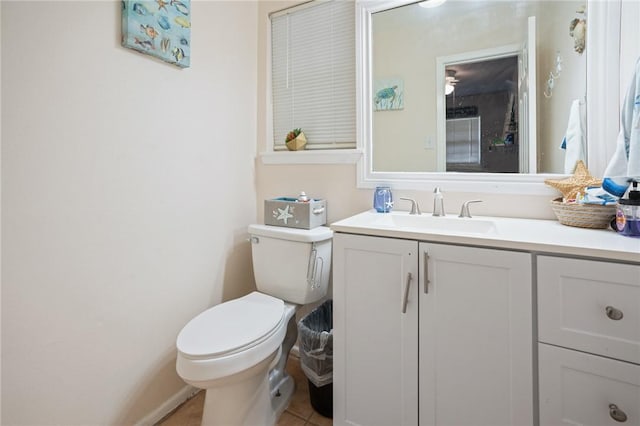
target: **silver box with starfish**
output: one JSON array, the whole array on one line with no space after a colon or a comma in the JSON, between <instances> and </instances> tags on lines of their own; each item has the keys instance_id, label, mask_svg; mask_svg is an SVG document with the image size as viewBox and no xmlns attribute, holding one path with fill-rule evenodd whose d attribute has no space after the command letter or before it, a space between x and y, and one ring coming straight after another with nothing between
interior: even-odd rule
<instances>
[{"instance_id":1,"label":"silver box with starfish","mask_svg":"<svg viewBox=\"0 0 640 426\"><path fill-rule=\"evenodd\" d=\"M326 224L326 200L312 199L306 202L300 202L294 197L277 197L279 198L265 200L264 205L264 221L266 225L270 225L287 227L305 229L311 229Z\"/></svg>"}]
</instances>

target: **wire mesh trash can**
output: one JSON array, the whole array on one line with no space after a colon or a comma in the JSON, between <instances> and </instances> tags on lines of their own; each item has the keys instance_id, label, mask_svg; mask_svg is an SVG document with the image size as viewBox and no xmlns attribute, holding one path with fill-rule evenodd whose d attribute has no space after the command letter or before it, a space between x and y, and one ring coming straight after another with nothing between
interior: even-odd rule
<instances>
[{"instance_id":1,"label":"wire mesh trash can","mask_svg":"<svg viewBox=\"0 0 640 426\"><path fill-rule=\"evenodd\" d=\"M301 367L309 383L310 402L315 411L326 417L332 418L333 410L333 331L332 300L327 300L317 307L298 322Z\"/></svg>"}]
</instances>

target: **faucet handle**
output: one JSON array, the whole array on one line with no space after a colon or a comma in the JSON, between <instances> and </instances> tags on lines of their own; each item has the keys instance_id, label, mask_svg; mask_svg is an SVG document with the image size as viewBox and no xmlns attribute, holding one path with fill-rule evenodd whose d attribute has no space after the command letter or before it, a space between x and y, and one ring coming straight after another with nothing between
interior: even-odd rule
<instances>
[{"instance_id":1,"label":"faucet handle","mask_svg":"<svg viewBox=\"0 0 640 426\"><path fill-rule=\"evenodd\" d=\"M460 218L470 218L472 217L470 213L469 206L469 204L482 202L484 200L468 200L470 201L465 201L462 206L461 211L459 215Z\"/></svg>"},{"instance_id":2,"label":"faucet handle","mask_svg":"<svg viewBox=\"0 0 640 426\"><path fill-rule=\"evenodd\" d=\"M435 187L434 191L433 202L433 211L432 216L445 216L444 205L444 197L439 187Z\"/></svg>"},{"instance_id":3,"label":"faucet handle","mask_svg":"<svg viewBox=\"0 0 640 426\"><path fill-rule=\"evenodd\" d=\"M400 197L401 201L402 200L410 201L412 203L411 208L410 215L420 215L422 214L419 207L418 202L417 204L416 200L409 198Z\"/></svg>"}]
</instances>

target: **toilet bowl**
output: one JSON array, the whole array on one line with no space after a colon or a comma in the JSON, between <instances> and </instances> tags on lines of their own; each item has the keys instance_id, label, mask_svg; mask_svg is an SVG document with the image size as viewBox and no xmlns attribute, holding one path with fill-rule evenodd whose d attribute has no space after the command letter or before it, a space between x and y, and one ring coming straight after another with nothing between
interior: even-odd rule
<instances>
[{"instance_id":1,"label":"toilet bowl","mask_svg":"<svg viewBox=\"0 0 640 426\"><path fill-rule=\"evenodd\" d=\"M295 313L300 305L320 300L327 292L331 254L331 232L328 228L309 230L302 230L251 224L250 228L254 273L258 290L240 298L216 305L193 318L178 334L176 370L179 376L190 385L206 390L202 425L273 425L288 404L294 389L293 380L285 371L288 354L297 339Z\"/></svg>"}]
</instances>

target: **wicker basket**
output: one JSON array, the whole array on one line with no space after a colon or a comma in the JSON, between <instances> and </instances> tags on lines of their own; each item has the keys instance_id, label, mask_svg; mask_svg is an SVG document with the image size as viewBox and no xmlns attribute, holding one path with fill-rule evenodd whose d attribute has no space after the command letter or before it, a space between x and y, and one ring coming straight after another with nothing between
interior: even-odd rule
<instances>
[{"instance_id":1,"label":"wicker basket","mask_svg":"<svg viewBox=\"0 0 640 426\"><path fill-rule=\"evenodd\" d=\"M611 221L616 215L616 205L605 205L607 206L593 204L563 203L562 198L558 198L551 201L551 206L559 222L564 225L584 228L601 229L609 227Z\"/></svg>"}]
</instances>

